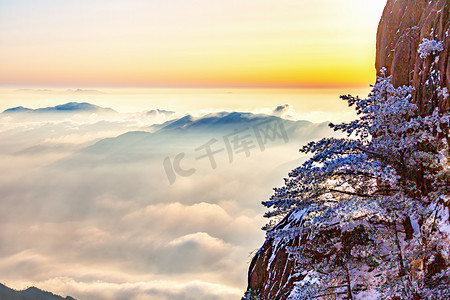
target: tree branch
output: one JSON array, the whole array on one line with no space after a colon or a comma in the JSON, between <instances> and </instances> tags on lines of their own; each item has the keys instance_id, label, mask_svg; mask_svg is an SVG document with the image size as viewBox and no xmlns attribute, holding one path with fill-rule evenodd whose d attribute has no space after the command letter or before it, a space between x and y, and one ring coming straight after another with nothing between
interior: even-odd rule
<instances>
[{"instance_id":1,"label":"tree branch","mask_svg":"<svg viewBox=\"0 0 450 300\"><path fill-rule=\"evenodd\" d=\"M374 197L374 195L367 194L354 192L350 192L341 190L333 189L327 189L331 192L335 192L344 194L354 196L356 196L370 198Z\"/></svg>"}]
</instances>

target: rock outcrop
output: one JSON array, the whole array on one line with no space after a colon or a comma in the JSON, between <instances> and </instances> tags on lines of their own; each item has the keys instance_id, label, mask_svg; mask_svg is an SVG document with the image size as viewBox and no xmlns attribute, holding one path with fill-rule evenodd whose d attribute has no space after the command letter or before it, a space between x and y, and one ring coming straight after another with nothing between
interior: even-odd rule
<instances>
[{"instance_id":1,"label":"rock outcrop","mask_svg":"<svg viewBox=\"0 0 450 300\"><path fill-rule=\"evenodd\" d=\"M437 107L445 111L450 110L450 97L438 97L436 93L447 93L450 89L450 1L446 0L419 1L415 0L388 0L378 27L377 44L376 68L381 76L380 69L386 68L387 75L392 75L393 86L410 85L414 87L414 100L422 114L429 114ZM277 241L272 238L268 237L263 245L252 260L249 271L248 286L245 299L275 299L279 300L286 299L294 287L297 276L293 261L289 259L289 255L286 249L299 243L298 239L289 241ZM425 40L424 39L437 41L442 47L437 57L419 54L419 47ZM289 215L276 226L289 227L292 220ZM431 75L435 75L435 81L430 83L429 79Z\"/></svg>"},{"instance_id":2,"label":"rock outcrop","mask_svg":"<svg viewBox=\"0 0 450 300\"><path fill-rule=\"evenodd\" d=\"M283 240L277 240L273 238L268 238L253 258L250 264L248 282L248 288L246 293L247 299L258 299L262 300L269 299L286 299L293 287L293 285L298 279L298 275L294 267L294 261L290 259L290 256L286 250L289 247L293 247L298 246L299 240L298 238L289 241ZM293 226L298 226L299 219L291 216L288 216L278 224L275 228L284 229Z\"/></svg>"},{"instance_id":3,"label":"rock outcrop","mask_svg":"<svg viewBox=\"0 0 450 300\"><path fill-rule=\"evenodd\" d=\"M410 85L415 88L414 99L423 113L428 113L438 105L442 110L450 110L449 97L446 102L435 103L435 88L426 82L430 76L430 70L435 69L439 74L439 86L448 90L450 85L450 1L446 0L421 1L411 0L389 0L384 10L377 32L377 53L375 66L379 73L382 68L387 68L387 74L392 76L393 86ZM432 67L435 59L430 57L421 58L418 49L424 39L442 42L443 50L439 54L437 63Z\"/></svg>"}]
</instances>

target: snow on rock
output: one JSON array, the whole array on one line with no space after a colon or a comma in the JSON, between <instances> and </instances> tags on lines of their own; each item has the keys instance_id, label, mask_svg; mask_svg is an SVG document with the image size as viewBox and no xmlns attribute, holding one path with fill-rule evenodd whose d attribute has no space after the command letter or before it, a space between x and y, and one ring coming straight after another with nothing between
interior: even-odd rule
<instances>
[{"instance_id":1,"label":"snow on rock","mask_svg":"<svg viewBox=\"0 0 450 300\"><path fill-rule=\"evenodd\" d=\"M434 55L444 50L443 42L432 39L423 38L423 42L419 44L419 48L418 50L420 58L424 59L425 58L432 54Z\"/></svg>"}]
</instances>

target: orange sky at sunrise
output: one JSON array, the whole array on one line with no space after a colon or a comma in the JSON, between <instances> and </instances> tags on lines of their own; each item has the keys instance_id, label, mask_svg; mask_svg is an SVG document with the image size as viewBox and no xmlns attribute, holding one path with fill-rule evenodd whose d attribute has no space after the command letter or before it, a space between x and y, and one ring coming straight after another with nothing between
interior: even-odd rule
<instances>
[{"instance_id":1,"label":"orange sky at sunrise","mask_svg":"<svg viewBox=\"0 0 450 300\"><path fill-rule=\"evenodd\" d=\"M213 0L175 1L107 1L103 0L87 1L65 1L47 0L41 1L8 0L0 2L0 84L4 87L24 86L29 87L43 86L124 87L256 87L279 88L355 86L373 84L375 74L374 65L376 29L385 1L353 0L332 1L328 0L309 1L289 0L243 0L219 1Z\"/></svg>"}]
</instances>

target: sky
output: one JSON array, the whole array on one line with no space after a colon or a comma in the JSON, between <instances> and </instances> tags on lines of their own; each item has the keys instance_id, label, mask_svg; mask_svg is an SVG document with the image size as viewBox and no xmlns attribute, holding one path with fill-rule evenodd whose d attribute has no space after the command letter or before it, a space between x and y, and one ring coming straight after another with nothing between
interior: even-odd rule
<instances>
[{"instance_id":1,"label":"sky","mask_svg":"<svg viewBox=\"0 0 450 300\"><path fill-rule=\"evenodd\" d=\"M0 0L0 84L4 87L222 87L268 88L328 87L366 85L374 82L375 75L374 65L376 29L386 0L317 0L313 1L295 0L235 0L225 1L213 0L171 1L141 0L124 1L114 0L43 0L39 1L23 0Z\"/></svg>"}]
</instances>

